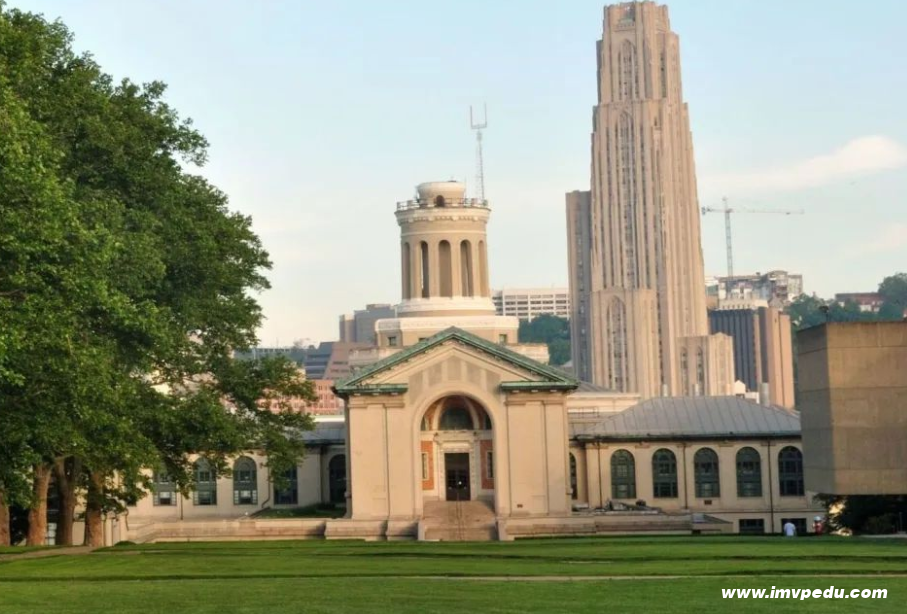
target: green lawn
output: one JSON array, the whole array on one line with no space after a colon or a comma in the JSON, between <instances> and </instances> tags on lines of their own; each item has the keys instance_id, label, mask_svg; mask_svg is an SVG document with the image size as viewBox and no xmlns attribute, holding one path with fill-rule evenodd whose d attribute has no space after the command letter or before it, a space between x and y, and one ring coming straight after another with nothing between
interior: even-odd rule
<instances>
[{"instance_id":1,"label":"green lawn","mask_svg":"<svg viewBox=\"0 0 907 614\"><path fill-rule=\"evenodd\" d=\"M384 543L304 541L269 542L179 543L116 547L89 554L0 562L0 612L75 613L108 609L128 613L330 612L648 612L697 612L727 606L731 602L722 598L720 588L888 588L888 599L800 600L785 599L735 600L728 612L902 612L907 591L907 542L896 540L869 541L842 538L650 537L612 537L475 544L394 542ZM847 578L852 574L899 574L903 577Z\"/></svg>"}]
</instances>

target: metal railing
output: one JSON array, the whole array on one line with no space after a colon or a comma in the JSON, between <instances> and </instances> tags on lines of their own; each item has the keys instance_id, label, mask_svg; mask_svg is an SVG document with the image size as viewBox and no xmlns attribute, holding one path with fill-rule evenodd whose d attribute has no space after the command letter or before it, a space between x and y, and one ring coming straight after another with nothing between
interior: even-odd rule
<instances>
[{"instance_id":1,"label":"metal railing","mask_svg":"<svg viewBox=\"0 0 907 614\"><path fill-rule=\"evenodd\" d=\"M397 202L396 210L401 211L417 209L440 208L455 208L464 207L481 208L488 209L488 201L474 198L458 198L456 199L445 199L439 202L419 199Z\"/></svg>"}]
</instances>

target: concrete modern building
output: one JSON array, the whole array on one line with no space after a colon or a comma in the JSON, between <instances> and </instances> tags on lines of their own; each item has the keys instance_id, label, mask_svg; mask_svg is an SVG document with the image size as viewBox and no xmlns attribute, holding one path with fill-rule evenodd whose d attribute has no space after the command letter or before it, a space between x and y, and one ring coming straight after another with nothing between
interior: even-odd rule
<instances>
[{"instance_id":1,"label":"concrete modern building","mask_svg":"<svg viewBox=\"0 0 907 614\"><path fill-rule=\"evenodd\" d=\"M878 313L882 306L884 300L879 292L859 292L855 293L836 293L834 299L839 305L844 306L848 303L852 303L856 304L861 312L874 313Z\"/></svg>"},{"instance_id":2,"label":"concrete modern building","mask_svg":"<svg viewBox=\"0 0 907 614\"><path fill-rule=\"evenodd\" d=\"M590 310L587 349L578 351L575 360L586 354L589 364L575 364L578 373L588 373L594 383L616 390L638 392L644 398L687 394L728 395L734 386L730 338L708 333L696 182L688 110L682 98L678 36L670 29L667 7L650 2L632 2L605 7L603 39L598 43L598 103L593 112L591 201L587 218L578 223L589 227L591 248L578 254L583 238L574 229L578 220L568 218L568 235L571 239L571 284L581 279L580 264L589 272L588 306ZM582 210L575 192L567 197L574 216Z\"/></svg>"},{"instance_id":3,"label":"concrete modern building","mask_svg":"<svg viewBox=\"0 0 907 614\"><path fill-rule=\"evenodd\" d=\"M907 353L907 322L855 322L851 323L829 323L798 332L798 406L802 416L806 482L809 489L823 494L846 495L907 495Z\"/></svg>"},{"instance_id":4,"label":"concrete modern building","mask_svg":"<svg viewBox=\"0 0 907 614\"><path fill-rule=\"evenodd\" d=\"M710 333L725 333L733 339L734 365L735 378L745 384L747 391L761 393L763 401L780 407L793 408L795 403L793 372L792 337L790 317L774 307L762 306L751 308L726 308L722 306L709 312Z\"/></svg>"},{"instance_id":5,"label":"concrete modern building","mask_svg":"<svg viewBox=\"0 0 907 614\"><path fill-rule=\"evenodd\" d=\"M803 279L801 274L790 273L784 270L774 270L763 274L758 272L754 274L738 275L731 277L710 277L706 279L706 292L708 297L715 301L762 300L776 306L785 306L798 297L803 293Z\"/></svg>"},{"instance_id":6,"label":"concrete modern building","mask_svg":"<svg viewBox=\"0 0 907 614\"><path fill-rule=\"evenodd\" d=\"M591 366L591 341L590 337L591 327L590 291L592 286L591 277L592 236L591 229L591 191L576 191L567 193L566 198L569 291L571 306L570 324L571 330L571 360L574 372L581 380L592 381Z\"/></svg>"},{"instance_id":7,"label":"concrete modern building","mask_svg":"<svg viewBox=\"0 0 907 614\"><path fill-rule=\"evenodd\" d=\"M497 315L514 316L521 320L528 321L539 315L551 315L569 319L571 314L569 288L508 288L492 291L492 299Z\"/></svg>"},{"instance_id":8,"label":"concrete modern building","mask_svg":"<svg viewBox=\"0 0 907 614\"><path fill-rule=\"evenodd\" d=\"M394 306L390 304L375 304L366 304L365 309L357 310L352 314L344 314L339 317L339 338L341 342L361 343L371 345L376 343L375 323L379 320L396 316L396 311Z\"/></svg>"},{"instance_id":9,"label":"concrete modern building","mask_svg":"<svg viewBox=\"0 0 907 614\"><path fill-rule=\"evenodd\" d=\"M350 354L356 350L369 347L368 343L336 342L321 342L317 347L309 349L306 355L304 365L308 379L321 380L338 380L349 376L351 372L350 362Z\"/></svg>"}]
</instances>

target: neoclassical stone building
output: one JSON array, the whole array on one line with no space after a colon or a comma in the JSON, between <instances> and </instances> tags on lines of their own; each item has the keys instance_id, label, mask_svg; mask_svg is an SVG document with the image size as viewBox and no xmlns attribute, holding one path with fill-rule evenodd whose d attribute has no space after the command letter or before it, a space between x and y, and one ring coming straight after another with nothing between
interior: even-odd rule
<instances>
[{"instance_id":1,"label":"neoclassical stone building","mask_svg":"<svg viewBox=\"0 0 907 614\"><path fill-rule=\"evenodd\" d=\"M351 353L354 375L334 387L347 403L342 419L323 417L306 437L310 454L288 478L289 487L275 489L264 458L252 452L237 458L231 476L216 477L201 459L197 464L195 493L183 500L163 476L155 476L155 491L111 526L111 540L309 537L384 539L506 539L534 535L589 534L644 531L660 533L777 531L787 517L806 527L817 509L803 488L798 415L733 397L656 398L640 403L640 396L592 385L548 365L546 347L518 343L516 318L495 315L489 289L486 227L490 211L486 203L466 198L464 185L456 182L435 182L418 185L416 198L397 205L396 217L401 230L401 300L394 318L376 321L377 346ZM263 509L299 508L316 504L336 504L343 518L260 519Z\"/></svg>"}]
</instances>

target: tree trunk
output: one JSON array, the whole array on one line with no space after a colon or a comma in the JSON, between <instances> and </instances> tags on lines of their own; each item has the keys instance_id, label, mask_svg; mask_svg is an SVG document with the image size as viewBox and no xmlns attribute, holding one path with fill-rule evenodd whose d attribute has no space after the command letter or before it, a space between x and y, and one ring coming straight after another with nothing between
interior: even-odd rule
<instances>
[{"instance_id":1,"label":"tree trunk","mask_svg":"<svg viewBox=\"0 0 907 614\"><path fill-rule=\"evenodd\" d=\"M56 545L73 546L73 524L75 516L76 496L76 488L81 470L81 461L74 457L66 458L62 457L55 460L53 469L60 498L60 505L58 525L56 535Z\"/></svg>"},{"instance_id":2,"label":"tree trunk","mask_svg":"<svg viewBox=\"0 0 907 614\"><path fill-rule=\"evenodd\" d=\"M84 545L95 547L104 547L103 504L104 474L96 471L90 471L89 476L88 489L86 498L85 529Z\"/></svg>"},{"instance_id":3,"label":"tree trunk","mask_svg":"<svg viewBox=\"0 0 907 614\"><path fill-rule=\"evenodd\" d=\"M51 476L50 466L44 464L34 465L33 482L33 499L28 516L28 524L27 545L32 546L45 545L47 531L47 501L48 489Z\"/></svg>"},{"instance_id":4,"label":"tree trunk","mask_svg":"<svg viewBox=\"0 0 907 614\"><path fill-rule=\"evenodd\" d=\"M0 546L11 546L10 519L9 507L5 500L3 492L0 490Z\"/></svg>"}]
</instances>

